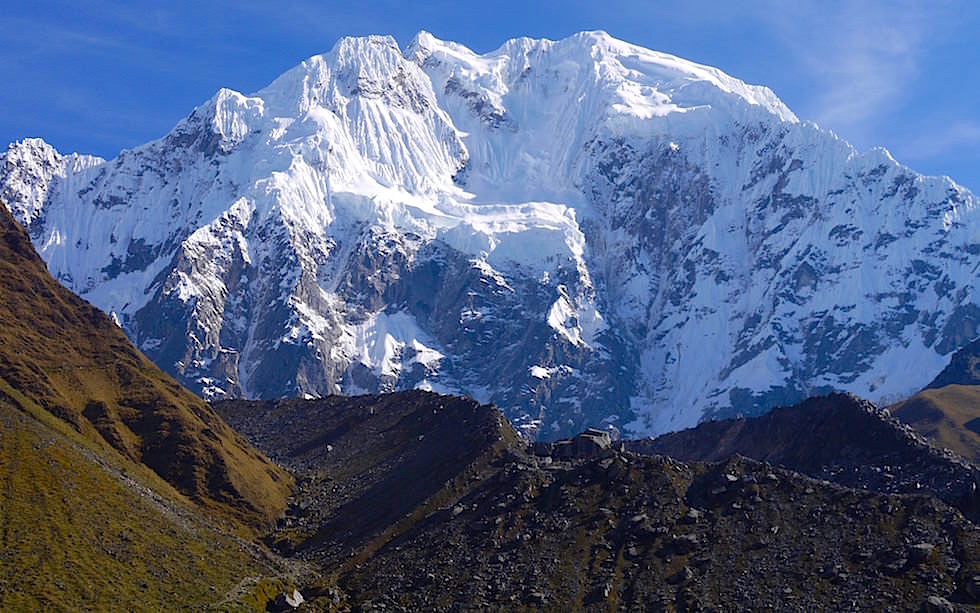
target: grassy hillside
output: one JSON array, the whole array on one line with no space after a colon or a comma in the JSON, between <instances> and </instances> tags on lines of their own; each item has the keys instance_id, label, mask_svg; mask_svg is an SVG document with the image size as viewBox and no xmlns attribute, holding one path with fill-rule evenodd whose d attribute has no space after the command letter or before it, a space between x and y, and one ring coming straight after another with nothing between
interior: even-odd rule
<instances>
[{"instance_id":1,"label":"grassy hillside","mask_svg":"<svg viewBox=\"0 0 980 613\"><path fill-rule=\"evenodd\" d=\"M0 398L0 611L53 610L108 610L151 611L204 608L222 602L246 577L274 577L283 570L258 548L232 535L227 525L217 527L203 518L196 506L184 502L151 471L101 448L51 417L22 397L12 402L9 387Z\"/></svg>"},{"instance_id":2,"label":"grassy hillside","mask_svg":"<svg viewBox=\"0 0 980 613\"><path fill-rule=\"evenodd\" d=\"M207 404L183 388L146 359L107 316L58 284L48 273L45 264L34 251L28 237L4 206L0 206L0 339L0 380L27 400L66 423L85 438L112 449L133 462L147 466L177 490L209 510L256 526L267 524L283 510L292 479L264 457L225 424ZM26 411L23 403L10 396L7 402Z\"/></svg>"},{"instance_id":3,"label":"grassy hillside","mask_svg":"<svg viewBox=\"0 0 980 613\"><path fill-rule=\"evenodd\" d=\"M980 463L980 386L966 385L948 385L937 389L927 389L909 399L891 407L892 414L941 446L951 449L975 463Z\"/></svg>"}]
</instances>

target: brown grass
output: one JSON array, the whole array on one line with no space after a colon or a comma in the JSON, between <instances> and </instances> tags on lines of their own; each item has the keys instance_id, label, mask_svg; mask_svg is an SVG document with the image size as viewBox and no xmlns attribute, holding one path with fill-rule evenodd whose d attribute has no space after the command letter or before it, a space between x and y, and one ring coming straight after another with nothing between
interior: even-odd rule
<instances>
[{"instance_id":1,"label":"brown grass","mask_svg":"<svg viewBox=\"0 0 980 613\"><path fill-rule=\"evenodd\" d=\"M205 521L194 506L184 502L152 472L88 440L44 413L40 407L22 407L2 398L0 402L0 586L0 610L125 610L134 611L201 609L220 600L246 575L268 576L277 572L254 547L246 546L234 535Z\"/></svg>"},{"instance_id":2,"label":"brown grass","mask_svg":"<svg viewBox=\"0 0 980 613\"><path fill-rule=\"evenodd\" d=\"M183 494L210 510L255 526L266 525L283 511L292 479L236 434L203 402L149 362L106 315L62 287L48 274L45 264L34 251L29 239L4 206L0 206L0 376L9 386L53 416L65 422L89 440L104 442L128 459L146 465Z\"/></svg>"},{"instance_id":3,"label":"brown grass","mask_svg":"<svg viewBox=\"0 0 980 613\"><path fill-rule=\"evenodd\" d=\"M925 390L909 399L891 407L892 414L938 444L956 452L975 463L980 463L980 386L949 385L941 388Z\"/></svg>"}]
</instances>

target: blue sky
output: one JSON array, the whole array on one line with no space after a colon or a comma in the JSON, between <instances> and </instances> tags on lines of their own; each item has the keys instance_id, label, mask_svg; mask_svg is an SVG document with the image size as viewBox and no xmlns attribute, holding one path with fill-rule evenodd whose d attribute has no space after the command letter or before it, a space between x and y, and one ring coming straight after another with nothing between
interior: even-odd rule
<instances>
[{"instance_id":1,"label":"blue sky","mask_svg":"<svg viewBox=\"0 0 980 613\"><path fill-rule=\"evenodd\" d=\"M84 1L0 1L0 78L6 86L0 101L0 143L38 135L64 152L79 151L113 158L119 151L165 134L181 118L223 86L251 93L306 57L329 50L340 36L379 33L392 34L404 46L420 28L483 52L495 48L508 38L524 35L557 39L581 30L602 29L619 38L717 67L743 80L770 86L797 115L833 130L861 149L884 145L902 162L927 174L946 174L980 194L980 43L980 1L842 1L764 0L739 2L696 0L507 1L345 2L226 0L160 3Z\"/></svg>"}]
</instances>

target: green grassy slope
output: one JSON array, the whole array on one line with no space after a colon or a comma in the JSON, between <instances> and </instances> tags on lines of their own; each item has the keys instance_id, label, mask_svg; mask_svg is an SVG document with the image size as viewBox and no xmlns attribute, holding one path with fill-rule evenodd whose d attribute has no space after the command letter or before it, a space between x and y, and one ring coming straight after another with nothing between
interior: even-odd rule
<instances>
[{"instance_id":1,"label":"green grassy slope","mask_svg":"<svg viewBox=\"0 0 980 613\"><path fill-rule=\"evenodd\" d=\"M0 206L0 379L45 412L65 422L84 437L112 449L133 462L147 466L183 494L209 510L257 526L267 524L283 510L292 479L236 434L203 402L157 368L131 345L123 333L106 315L62 287L48 274L45 264L34 251L28 237L4 206Z\"/></svg>"},{"instance_id":2,"label":"green grassy slope","mask_svg":"<svg viewBox=\"0 0 980 613\"><path fill-rule=\"evenodd\" d=\"M3 397L0 405L0 611L53 610L110 610L147 611L201 609L220 602L247 577L270 577L282 571L261 550L231 535L228 524L216 527L202 517L197 506L184 502L151 471L102 448L44 414L42 409L21 398L18 405Z\"/></svg>"}]
</instances>

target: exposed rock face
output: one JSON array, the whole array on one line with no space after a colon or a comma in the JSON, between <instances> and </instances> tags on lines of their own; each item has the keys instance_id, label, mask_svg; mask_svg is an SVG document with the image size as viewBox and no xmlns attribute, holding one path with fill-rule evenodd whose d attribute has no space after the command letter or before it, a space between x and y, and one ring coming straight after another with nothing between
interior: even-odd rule
<instances>
[{"instance_id":1,"label":"exposed rock face","mask_svg":"<svg viewBox=\"0 0 980 613\"><path fill-rule=\"evenodd\" d=\"M344 560L352 549L383 533L385 529L424 506L459 475L474 466L483 465L509 449L523 449L523 444L499 412L469 399L441 396L430 392L412 391L395 394L349 398L334 396L318 400L251 401L225 401L214 404L217 411L275 459L300 473L298 500L288 512L276 539L284 551L306 555L312 551L331 560Z\"/></svg>"},{"instance_id":2,"label":"exposed rock face","mask_svg":"<svg viewBox=\"0 0 980 613\"><path fill-rule=\"evenodd\" d=\"M977 339L958 350L953 354L947 367L943 369L927 387L936 389L951 385L980 385L980 338Z\"/></svg>"},{"instance_id":3,"label":"exposed rock face","mask_svg":"<svg viewBox=\"0 0 980 613\"><path fill-rule=\"evenodd\" d=\"M932 596L962 609L977 601L972 594L980 568L980 529L944 503L923 493L882 494L846 487L738 456L715 463L685 463L666 457L633 454L602 432L586 433L577 445L536 443L532 454L499 412L469 400L413 392L390 395L269 403L225 401L216 410L300 475L300 490L271 540L280 551L312 561L334 578L353 608L429 610L544 608L566 610L638 610L761 609L838 610L917 609ZM329 589L310 584L301 590L312 606L329 597ZM807 410L791 414L812 421ZM773 428L777 437L788 428Z\"/></svg>"},{"instance_id":4,"label":"exposed rock face","mask_svg":"<svg viewBox=\"0 0 980 613\"><path fill-rule=\"evenodd\" d=\"M716 70L620 42L602 33L582 33L558 42L516 39L483 57L422 32L404 52L386 37L342 39L330 53L312 57L251 96L223 89L179 123L169 135L108 160L61 155L39 140L14 144L0 159L0 189L59 281L118 318L126 332L156 363L207 398L373 393L416 387L466 394L497 405L527 432L549 440L608 423L635 435L692 427L701 418L753 414L839 388L878 400L903 397L928 383L952 352L980 334L980 302L973 269L978 252L976 197L947 179L921 177L879 150L860 154L835 136L797 118L768 89L744 84Z\"/></svg>"}]
</instances>

